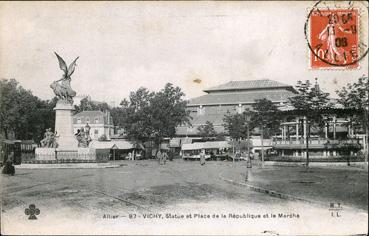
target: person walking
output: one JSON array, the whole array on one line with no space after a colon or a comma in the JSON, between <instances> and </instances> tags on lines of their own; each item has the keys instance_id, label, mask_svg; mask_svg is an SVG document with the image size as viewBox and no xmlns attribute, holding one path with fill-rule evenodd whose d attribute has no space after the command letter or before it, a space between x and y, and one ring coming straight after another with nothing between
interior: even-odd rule
<instances>
[{"instance_id":1,"label":"person walking","mask_svg":"<svg viewBox=\"0 0 369 236\"><path fill-rule=\"evenodd\" d=\"M166 160L168 159L168 156L166 151L164 151L162 156L162 160L164 165L166 164Z\"/></svg>"},{"instance_id":2,"label":"person walking","mask_svg":"<svg viewBox=\"0 0 369 236\"><path fill-rule=\"evenodd\" d=\"M169 156L168 154L169 161L173 161L174 157L174 155L173 151L169 151Z\"/></svg>"},{"instance_id":3,"label":"person walking","mask_svg":"<svg viewBox=\"0 0 369 236\"><path fill-rule=\"evenodd\" d=\"M162 164L162 154L160 148L157 153L157 156L158 162L161 166Z\"/></svg>"},{"instance_id":4,"label":"person walking","mask_svg":"<svg viewBox=\"0 0 369 236\"><path fill-rule=\"evenodd\" d=\"M205 151L206 150L202 149L200 155L200 163L201 165L205 165L205 160L206 162L205 157Z\"/></svg>"},{"instance_id":5,"label":"person walking","mask_svg":"<svg viewBox=\"0 0 369 236\"><path fill-rule=\"evenodd\" d=\"M2 171L2 174L6 174L9 175L14 176L15 172L15 167L13 166L14 156L14 152L11 152L8 157L5 163L5 165Z\"/></svg>"},{"instance_id":6,"label":"person walking","mask_svg":"<svg viewBox=\"0 0 369 236\"><path fill-rule=\"evenodd\" d=\"M130 151L128 154L128 160L132 160L132 153Z\"/></svg>"}]
</instances>

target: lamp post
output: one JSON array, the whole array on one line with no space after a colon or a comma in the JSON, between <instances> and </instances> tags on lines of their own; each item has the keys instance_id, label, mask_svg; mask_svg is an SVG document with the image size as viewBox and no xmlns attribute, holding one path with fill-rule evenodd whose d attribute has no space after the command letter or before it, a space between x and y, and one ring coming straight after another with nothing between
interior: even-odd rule
<instances>
[{"instance_id":1,"label":"lamp post","mask_svg":"<svg viewBox=\"0 0 369 236\"><path fill-rule=\"evenodd\" d=\"M306 167L307 171L309 167L309 147L310 125L308 120L306 116L305 120L306 128Z\"/></svg>"},{"instance_id":2,"label":"lamp post","mask_svg":"<svg viewBox=\"0 0 369 236\"><path fill-rule=\"evenodd\" d=\"M113 162L115 165L115 157L116 151L118 148L115 143L112 148L113 152Z\"/></svg>"},{"instance_id":3,"label":"lamp post","mask_svg":"<svg viewBox=\"0 0 369 236\"><path fill-rule=\"evenodd\" d=\"M366 167L368 163L369 149L369 123L368 119L369 113L369 78L367 78L366 100L365 105L364 113L365 121L365 134L366 150L364 159Z\"/></svg>"},{"instance_id":4,"label":"lamp post","mask_svg":"<svg viewBox=\"0 0 369 236\"><path fill-rule=\"evenodd\" d=\"M249 179L249 168L252 168L252 164L250 154L250 126L249 128L250 117L247 113L246 115L246 120L247 136L247 152L248 152L246 164L246 172L245 181L246 183Z\"/></svg>"}]
</instances>

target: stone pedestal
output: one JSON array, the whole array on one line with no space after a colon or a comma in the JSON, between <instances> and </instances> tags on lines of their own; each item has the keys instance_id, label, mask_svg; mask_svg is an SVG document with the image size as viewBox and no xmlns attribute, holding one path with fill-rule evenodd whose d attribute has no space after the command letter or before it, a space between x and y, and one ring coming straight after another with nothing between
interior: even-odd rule
<instances>
[{"instance_id":1,"label":"stone pedestal","mask_svg":"<svg viewBox=\"0 0 369 236\"><path fill-rule=\"evenodd\" d=\"M90 162L96 162L96 150L92 148L84 148L78 147L78 142L73 132L73 119L72 115L73 107L69 102L63 100L59 100L56 105L54 109L56 113L55 122L56 140L58 144L58 148L36 148L35 154L37 163L50 163L50 161L54 161L54 163L67 163Z\"/></svg>"},{"instance_id":2,"label":"stone pedestal","mask_svg":"<svg viewBox=\"0 0 369 236\"><path fill-rule=\"evenodd\" d=\"M55 120L55 130L57 133L57 140L58 146L57 150L64 151L77 151L78 147L78 142L74 135L73 130L73 124L72 111L74 110L72 105L68 102L64 100L59 100L56 105L54 109L56 113Z\"/></svg>"}]
</instances>

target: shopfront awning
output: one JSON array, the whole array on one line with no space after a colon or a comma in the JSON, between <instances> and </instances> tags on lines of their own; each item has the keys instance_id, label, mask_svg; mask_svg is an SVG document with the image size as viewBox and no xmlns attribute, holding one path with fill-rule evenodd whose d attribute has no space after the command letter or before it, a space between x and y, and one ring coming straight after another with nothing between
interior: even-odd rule
<instances>
[{"instance_id":1,"label":"shopfront awning","mask_svg":"<svg viewBox=\"0 0 369 236\"><path fill-rule=\"evenodd\" d=\"M112 140L110 141L92 141L89 147L95 149L113 149L120 150L139 149L143 149L143 146L140 144L137 145L132 142L124 140Z\"/></svg>"},{"instance_id":2,"label":"shopfront awning","mask_svg":"<svg viewBox=\"0 0 369 236\"><path fill-rule=\"evenodd\" d=\"M225 148L229 148L232 146L226 141L209 141L207 142L198 142L190 144L183 144L182 146L182 150L191 150L208 149L218 149Z\"/></svg>"}]
</instances>

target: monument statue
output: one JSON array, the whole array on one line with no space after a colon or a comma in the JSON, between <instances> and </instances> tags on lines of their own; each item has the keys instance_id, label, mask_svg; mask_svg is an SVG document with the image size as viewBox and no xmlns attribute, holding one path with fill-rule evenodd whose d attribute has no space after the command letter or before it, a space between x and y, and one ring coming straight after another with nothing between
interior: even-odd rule
<instances>
[{"instance_id":1,"label":"monument statue","mask_svg":"<svg viewBox=\"0 0 369 236\"><path fill-rule=\"evenodd\" d=\"M41 147L52 148L57 148L58 146L57 141L56 143L55 135L51 130L51 128L48 128L44 134L44 139L41 140Z\"/></svg>"},{"instance_id":2,"label":"monument statue","mask_svg":"<svg viewBox=\"0 0 369 236\"><path fill-rule=\"evenodd\" d=\"M88 132L87 133L83 127L82 128L78 130L76 136L78 143L78 147L86 148L88 147L90 142L91 142L91 139Z\"/></svg>"},{"instance_id":3,"label":"monument statue","mask_svg":"<svg viewBox=\"0 0 369 236\"><path fill-rule=\"evenodd\" d=\"M55 52L54 52L59 62L59 66L62 71L64 71L63 77L60 79L53 82L50 86L53 90L57 98L61 100L65 100L69 102L71 104L73 104L73 97L77 96L76 95L76 92L72 89L70 84L71 80L71 76L74 72L76 64L76 62L79 57L77 57L67 68L67 65L63 59Z\"/></svg>"},{"instance_id":4,"label":"monument statue","mask_svg":"<svg viewBox=\"0 0 369 236\"><path fill-rule=\"evenodd\" d=\"M74 108L73 103L73 99L76 95L76 93L71 87L71 77L74 72L76 66L76 62L79 57L76 58L68 67L64 60L56 53L55 54L58 60L60 69L64 72L62 78L53 82L50 86L53 90L57 98L56 104L54 108L55 114L55 133L52 132L51 129L47 129L44 135L44 139L40 141L42 146L35 149L35 159L39 161L48 161L46 162L63 160L77 162L81 160L87 160L96 161L96 153L94 148L88 148L91 138L89 137L90 127L87 125L85 129L75 135L74 133L73 120L73 114Z\"/></svg>"},{"instance_id":5,"label":"monument statue","mask_svg":"<svg viewBox=\"0 0 369 236\"><path fill-rule=\"evenodd\" d=\"M91 128L88 123L87 123L84 129L85 131L85 132L86 137L87 141L88 146L89 144L92 140L90 136L90 130Z\"/></svg>"}]
</instances>

